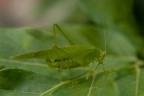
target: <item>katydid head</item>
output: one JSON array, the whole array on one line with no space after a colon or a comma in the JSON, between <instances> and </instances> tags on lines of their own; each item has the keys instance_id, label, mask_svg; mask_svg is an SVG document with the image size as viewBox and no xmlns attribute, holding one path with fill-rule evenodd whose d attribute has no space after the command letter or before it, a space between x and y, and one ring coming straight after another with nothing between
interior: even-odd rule
<instances>
[{"instance_id":1,"label":"katydid head","mask_svg":"<svg viewBox=\"0 0 144 96\"><path fill-rule=\"evenodd\" d=\"M104 59L106 55L106 51L98 50L99 53L98 54L96 57L96 61L100 64L103 64L104 63Z\"/></svg>"},{"instance_id":2,"label":"katydid head","mask_svg":"<svg viewBox=\"0 0 144 96\"><path fill-rule=\"evenodd\" d=\"M98 59L99 64L103 64L104 59L106 55L106 51L101 51L99 56Z\"/></svg>"}]
</instances>

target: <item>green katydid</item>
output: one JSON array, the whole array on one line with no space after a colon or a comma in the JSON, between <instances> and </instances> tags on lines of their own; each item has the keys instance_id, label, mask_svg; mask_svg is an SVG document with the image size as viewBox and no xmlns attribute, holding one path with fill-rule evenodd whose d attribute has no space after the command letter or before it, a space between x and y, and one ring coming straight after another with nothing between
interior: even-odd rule
<instances>
[{"instance_id":1,"label":"green katydid","mask_svg":"<svg viewBox=\"0 0 144 96\"><path fill-rule=\"evenodd\" d=\"M100 49L93 47L95 46L85 45L74 45L74 43L68 38L57 24L55 24L53 25L54 39L54 43L53 48L44 50L37 51L24 54L13 56L12 55L12 59L18 60L25 59L33 59L31 58L45 59L48 66L52 68L69 69L78 67L82 66L86 66L90 64L91 62L95 61L99 63L99 64L103 64L103 61L105 57L106 53L106 52ZM61 33L72 45L66 47L62 47L62 48L57 47L56 34L56 29L58 29Z\"/></svg>"}]
</instances>

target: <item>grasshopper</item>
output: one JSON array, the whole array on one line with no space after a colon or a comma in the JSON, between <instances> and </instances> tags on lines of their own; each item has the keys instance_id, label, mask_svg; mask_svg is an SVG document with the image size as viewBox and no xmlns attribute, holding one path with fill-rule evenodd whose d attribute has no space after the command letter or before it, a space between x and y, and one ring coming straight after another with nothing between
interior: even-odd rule
<instances>
[{"instance_id":1,"label":"grasshopper","mask_svg":"<svg viewBox=\"0 0 144 96\"><path fill-rule=\"evenodd\" d=\"M76 67L86 66L90 64L91 62L95 61L99 63L99 64L103 64L103 61L105 57L106 53L107 52L100 49L90 45L74 45L74 44L65 34L62 30L57 24L53 24L54 40L53 47L50 49L43 50L27 53L19 55L13 56L12 55L12 59L18 60L25 59L30 59L34 58L41 59L45 59L47 65L52 68L67 69L78 68ZM72 44L69 46L60 48L57 46L56 33L56 29L58 29L61 34Z\"/></svg>"}]
</instances>

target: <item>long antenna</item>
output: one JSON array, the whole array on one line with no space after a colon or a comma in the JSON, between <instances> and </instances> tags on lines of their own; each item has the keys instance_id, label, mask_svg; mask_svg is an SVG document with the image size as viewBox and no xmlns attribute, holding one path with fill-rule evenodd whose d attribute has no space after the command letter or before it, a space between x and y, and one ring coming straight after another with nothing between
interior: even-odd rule
<instances>
[{"instance_id":1,"label":"long antenna","mask_svg":"<svg viewBox=\"0 0 144 96\"><path fill-rule=\"evenodd\" d=\"M112 31L108 40L107 47L108 50L109 48L110 42L114 33L114 31Z\"/></svg>"},{"instance_id":2,"label":"long antenna","mask_svg":"<svg viewBox=\"0 0 144 96\"><path fill-rule=\"evenodd\" d=\"M53 26L54 37L53 40L54 38L53 42L54 40L53 45L54 43L53 47L56 48L57 47L56 34L56 29L54 24Z\"/></svg>"},{"instance_id":3,"label":"long antenna","mask_svg":"<svg viewBox=\"0 0 144 96\"><path fill-rule=\"evenodd\" d=\"M106 32L106 27L105 22L103 26L104 28L104 33L103 31L104 35L104 40L105 44L104 42L105 50L106 53L109 48L110 42L112 38L114 31L111 32L108 38L108 42L105 41L107 41Z\"/></svg>"},{"instance_id":4,"label":"long antenna","mask_svg":"<svg viewBox=\"0 0 144 96\"><path fill-rule=\"evenodd\" d=\"M104 45L105 49L104 49L106 53L107 51L107 45L106 38L107 40L106 35L106 29L105 22L103 26L104 28L104 33L103 31L104 35Z\"/></svg>"}]
</instances>

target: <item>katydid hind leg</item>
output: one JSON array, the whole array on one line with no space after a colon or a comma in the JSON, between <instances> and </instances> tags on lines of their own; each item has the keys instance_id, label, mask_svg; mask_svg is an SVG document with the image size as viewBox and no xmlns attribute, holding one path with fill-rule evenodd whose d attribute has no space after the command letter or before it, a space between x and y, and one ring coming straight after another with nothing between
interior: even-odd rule
<instances>
[{"instance_id":1,"label":"katydid hind leg","mask_svg":"<svg viewBox=\"0 0 144 96\"><path fill-rule=\"evenodd\" d=\"M55 30L58 29L58 30L67 40L71 45L74 45L74 43L63 31L59 26L58 24L53 24L53 26Z\"/></svg>"},{"instance_id":2,"label":"katydid hind leg","mask_svg":"<svg viewBox=\"0 0 144 96\"><path fill-rule=\"evenodd\" d=\"M57 39L56 34L56 28L54 24L53 26L53 35L54 33L53 42L53 48L57 48L57 40L56 37Z\"/></svg>"}]
</instances>

